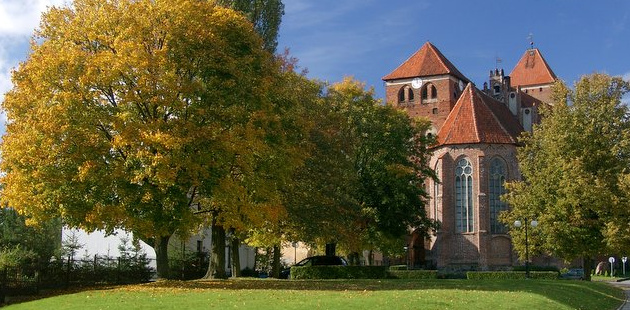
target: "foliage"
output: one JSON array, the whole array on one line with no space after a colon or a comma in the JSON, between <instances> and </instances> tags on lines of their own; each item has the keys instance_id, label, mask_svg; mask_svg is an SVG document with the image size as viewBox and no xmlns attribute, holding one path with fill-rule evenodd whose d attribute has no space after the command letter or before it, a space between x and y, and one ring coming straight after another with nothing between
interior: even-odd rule
<instances>
[{"instance_id":1,"label":"foliage","mask_svg":"<svg viewBox=\"0 0 630 310\"><path fill-rule=\"evenodd\" d=\"M434 172L426 165L428 139L421 133L429 123L413 121L405 114L391 107L382 105L373 96L373 90L365 90L365 85L351 78L347 78L341 82L327 87L321 103L312 107L311 117L317 125L310 130L309 140L313 150L302 167L297 170L286 199L293 225L287 229L288 238L314 244L338 242L350 252L356 252L362 249L374 249L387 250L393 241L408 233L409 226L425 233L435 225L426 215L424 207L427 195L422 184L425 179L434 177Z\"/></svg>"},{"instance_id":2,"label":"foliage","mask_svg":"<svg viewBox=\"0 0 630 310\"><path fill-rule=\"evenodd\" d=\"M280 304L287 309L309 309L313 308L338 309L481 309L491 308L502 309L616 309L626 300L623 291L607 284L582 281L548 281L544 280L530 281L500 280L404 280L400 279L360 280L318 280L282 281L262 279L239 279L223 281L159 281L151 284L125 286L104 290L91 290L45 298L20 304L11 305L8 309L55 309L62 305L67 309L84 309L87 301L92 308L111 308L120 309L143 308L167 308L206 309L209 305L221 309L245 308L250 309L277 309Z\"/></svg>"},{"instance_id":3,"label":"foliage","mask_svg":"<svg viewBox=\"0 0 630 310\"><path fill-rule=\"evenodd\" d=\"M392 269L390 268L389 273L390 277L398 279L438 279L438 270L408 270Z\"/></svg>"},{"instance_id":4,"label":"foliage","mask_svg":"<svg viewBox=\"0 0 630 310\"><path fill-rule=\"evenodd\" d=\"M171 270L170 278L172 279L185 280L200 279L207 273L209 257L207 253L192 252L188 252L183 255L176 255L170 256L169 262Z\"/></svg>"},{"instance_id":5,"label":"foliage","mask_svg":"<svg viewBox=\"0 0 630 310\"><path fill-rule=\"evenodd\" d=\"M383 279L389 277L388 268L387 266L295 266L291 268L290 276L292 280L315 279Z\"/></svg>"},{"instance_id":6,"label":"foliage","mask_svg":"<svg viewBox=\"0 0 630 310\"><path fill-rule=\"evenodd\" d=\"M26 226L27 218L18 214L14 209L8 208L0 208L0 269L3 267L16 267L26 265L36 265L48 262L56 253L59 249L61 242L61 226L59 221L55 219L43 223L39 226Z\"/></svg>"},{"instance_id":7,"label":"foliage","mask_svg":"<svg viewBox=\"0 0 630 310\"><path fill-rule=\"evenodd\" d=\"M245 14L249 20L253 23L255 29L263 39L265 49L273 54L276 50L277 44L277 39L282 18L284 14L284 5L281 0L217 0L217 3L227 6Z\"/></svg>"},{"instance_id":8,"label":"foliage","mask_svg":"<svg viewBox=\"0 0 630 310\"><path fill-rule=\"evenodd\" d=\"M537 228L530 229L530 249L534 253L546 252L566 260L582 257L587 260L599 254L611 253L630 245L628 237L630 212L627 193L628 167L630 163L630 125L627 106L621 104L621 98L630 88L622 79L601 74L595 74L581 78L572 90L560 83L555 86L555 106L544 111L542 122L535 127L532 134L525 134L521 139L524 145L517 154L524 180L507 183L508 193L504 198L513 208L502 216L503 223L509 224L518 219L536 219L539 223ZM513 229L511 233L516 248L523 259L524 249L524 238L522 230ZM585 272L590 267L589 261L585 265Z\"/></svg>"},{"instance_id":9,"label":"foliage","mask_svg":"<svg viewBox=\"0 0 630 310\"><path fill-rule=\"evenodd\" d=\"M515 266L511 269L514 271L526 271L527 268L529 268L530 271L547 271L560 272L560 271L557 267L551 266L545 266L531 265L528 267L526 268L526 266Z\"/></svg>"},{"instance_id":10,"label":"foliage","mask_svg":"<svg viewBox=\"0 0 630 310\"><path fill-rule=\"evenodd\" d=\"M504 280L511 279L527 279L526 273L517 271L471 271L466 273L466 277L471 280L504 279ZM554 280L558 279L559 273L556 271L530 271L530 279Z\"/></svg>"},{"instance_id":11,"label":"foliage","mask_svg":"<svg viewBox=\"0 0 630 310\"><path fill-rule=\"evenodd\" d=\"M286 125L292 121L281 117L289 103L282 106L273 101L279 68L270 54L263 50L261 41L248 21L234 11L216 6L213 1L93 0L78 0L70 7L50 8L43 16L41 25L32 43L30 56L13 74L13 88L6 96L3 105L8 117L7 133L2 142L3 200L35 223L60 216L66 225L88 229L103 229L108 232L120 227L130 231L156 249L158 270L161 276L168 276L166 246L171 235L177 231L184 233L195 228L200 219L193 212L194 206L205 206L222 212L221 221L235 227L242 227L241 219L259 224L282 213L273 202L273 181L262 187L261 181L279 167L284 171L290 168L282 154L298 148L282 147Z\"/></svg>"}]
</instances>

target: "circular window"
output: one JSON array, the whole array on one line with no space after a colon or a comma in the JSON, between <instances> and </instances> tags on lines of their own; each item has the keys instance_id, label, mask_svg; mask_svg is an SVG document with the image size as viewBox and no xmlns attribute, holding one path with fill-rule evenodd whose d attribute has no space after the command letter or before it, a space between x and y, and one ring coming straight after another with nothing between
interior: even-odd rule
<instances>
[{"instance_id":1,"label":"circular window","mask_svg":"<svg viewBox=\"0 0 630 310\"><path fill-rule=\"evenodd\" d=\"M516 93L511 93L510 96L510 98L514 99L516 95L514 94Z\"/></svg>"},{"instance_id":2,"label":"circular window","mask_svg":"<svg viewBox=\"0 0 630 310\"><path fill-rule=\"evenodd\" d=\"M530 114L530 109L525 109L524 112L527 116L528 115Z\"/></svg>"}]
</instances>

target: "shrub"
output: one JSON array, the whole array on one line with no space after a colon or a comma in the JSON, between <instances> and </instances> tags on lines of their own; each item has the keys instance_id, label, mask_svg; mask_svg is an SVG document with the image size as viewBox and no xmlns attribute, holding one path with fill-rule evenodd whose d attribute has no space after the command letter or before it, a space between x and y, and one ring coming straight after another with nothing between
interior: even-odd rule
<instances>
[{"instance_id":1,"label":"shrub","mask_svg":"<svg viewBox=\"0 0 630 310\"><path fill-rule=\"evenodd\" d=\"M516 271L476 271L474 272L467 272L466 275L467 279L526 279L526 272ZM530 279L542 279L553 280L558 279L558 275L559 275L557 271L530 271Z\"/></svg>"},{"instance_id":2,"label":"shrub","mask_svg":"<svg viewBox=\"0 0 630 310\"><path fill-rule=\"evenodd\" d=\"M244 268L246 269L241 270L240 275L242 277L259 277L259 273L255 270L252 269L248 267Z\"/></svg>"},{"instance_id":3,"label":"shrub","mask_svg":"<svg viewBox=\"0 0 630 310\"><path fill-rule=\"evenodd\" d=\"M400 270L394 269L393 271L390 267L389 273L391 278L402 279L438 279L438 274L437 270Z\"/></svg>"},{"instance_id":4,"label":"shrub","mask_svg":"<svg viewBox=\"0 0 630 310\"><path fill-rule=\"evenodd\" d=\"M390 265L389 270L407 270L409 269L407 265L393 265L395 266L391 266Z\"/></svg>"},{"instance_id":5,"label":"shrub","mask_svg":"<svg viewBox=\"0 0 630 310\"><path fill-rule=\"evenodd\" d=\"M386 266L293 266L290 271L291 279L379 279L388 278L389 274Z\"/></svg>"},{"instance_id":6,"label":"shrub","mask_svg":"<svg viewBox=\"0 0 630 310\"><path fill-rule=\"evenodd\" d=\"M553 266L537 266L535 265L531 266L530 264L529 269L531 271L552 271L559 272L559 270L557 267ZM514 268L513 266L513 271L526 271L526 267L524 266L515 266Z\"/></svg>"}]
</instances>

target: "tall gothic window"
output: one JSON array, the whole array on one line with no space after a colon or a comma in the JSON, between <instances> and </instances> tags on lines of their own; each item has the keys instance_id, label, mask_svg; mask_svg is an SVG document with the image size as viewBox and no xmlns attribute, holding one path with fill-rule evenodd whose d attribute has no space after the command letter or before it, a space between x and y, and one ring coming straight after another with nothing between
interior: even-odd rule
<instances>
[{"instance_id":1,"label":"tall gothic window","mask_svg":"<svg viewBox=\"0 0 630 310\"><path fill-rule=\"evenodd\" d=\"M438 198L440 194L440 187L439 180L435 180L434 183L434 187L433 208L433 219L437 221L438 219L438 210L439 206L438 202ZM438 178L440 174L439 167L436 163L435 172Z\"/></svg>"},{"instance_id":2,"label":"tall gothic window","mask_svg":"<svg viewBox=\"0 0 630 310\"><path fill-rule=\"evenodd\" d=\"M473 190L472 165L468 159L463 158L459 160L455 172L455 192L456 196L455 203L455 208L456 232L461 233L474 232L474 221Z\"/></svg>"},{"instance_id":3,"label":"tall gothic window","mask_svg":"<svg viewBox=\"0 0 630 310\"><path fill-rule=\"evenodd\" d=\"M505 193L505 189L504 185L506 176L506 170L507 170L505 162L499 158L495 158L490 162L489 179L489 197L490 219L490 229L492 234L505 234L507 231L507 227L499 221L500 212L507 210L508 206L506 203L500 200L500 196Z\"/></svg>"}]
</instances>

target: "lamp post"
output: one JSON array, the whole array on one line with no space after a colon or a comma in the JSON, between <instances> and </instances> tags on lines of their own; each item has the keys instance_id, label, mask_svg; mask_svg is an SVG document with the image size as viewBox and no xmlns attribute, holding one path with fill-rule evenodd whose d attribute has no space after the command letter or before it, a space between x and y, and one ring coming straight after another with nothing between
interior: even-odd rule
<instances>
[{"instance_id":1,"label":"lamp post","mask_svg":"<svg viewBox=\"0 0 630 310\"><path fill-rule=\"evenodd\" d=\"M529 247L528 240L528 227L527 223L529 222L527 218L525 218L525 222L526 224L524 226L525 230L525 249L526 259L525 263L526 273L526 278L530 278L529 262L529 258L528 247ZM521 221L517 220L513 223L516 228L520 228L522 225ZM529 224L534 228L537 227L538 223L536 220L532 220Z\"/></svg>"},{"instance_id":2,"label":"lamp post","mask_svg":"<svg viewBox=\"0 0 630 310\"><path fill-rule=\"evenodd\" d=\"M297 262L297 250L298 244L297 242L293 242L292 245L294 248L294 266Z\"/></svg>"}]
</instances>

